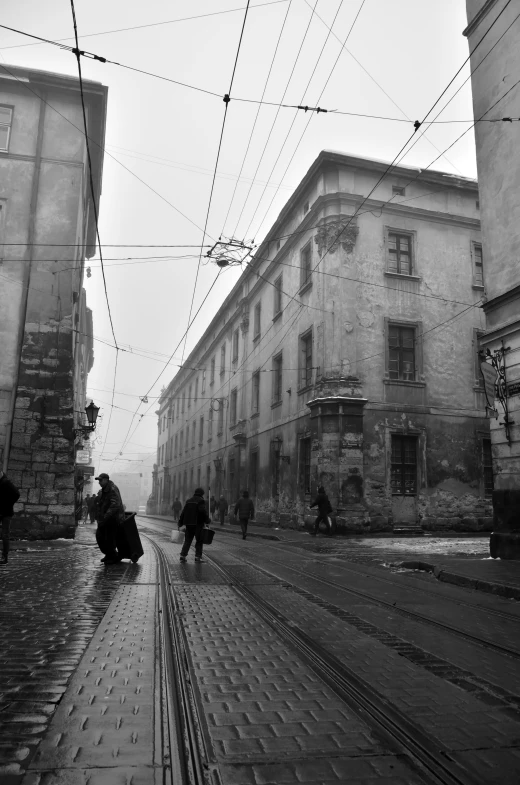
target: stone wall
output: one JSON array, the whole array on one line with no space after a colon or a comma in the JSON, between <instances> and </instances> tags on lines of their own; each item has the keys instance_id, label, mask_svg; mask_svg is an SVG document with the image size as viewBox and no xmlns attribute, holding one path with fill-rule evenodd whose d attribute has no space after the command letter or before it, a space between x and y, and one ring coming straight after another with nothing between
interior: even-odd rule
<instances>
[{"instance_id":1,"label":"stone wall","mask_svg":"<svg viewBox=\"0 0 520 785\"><path fill-rule=\"evenodd\" d=\"M28 324L25 331L18 388L15 409L8 475L20 491L20 499L15 508L16 514L12 522L12 534L13 538L52 539L59 537L73 538L76 528L74 512L74 449L72 371L72 333L69 318L62 323Z\"/></svg>"}]
</instances>

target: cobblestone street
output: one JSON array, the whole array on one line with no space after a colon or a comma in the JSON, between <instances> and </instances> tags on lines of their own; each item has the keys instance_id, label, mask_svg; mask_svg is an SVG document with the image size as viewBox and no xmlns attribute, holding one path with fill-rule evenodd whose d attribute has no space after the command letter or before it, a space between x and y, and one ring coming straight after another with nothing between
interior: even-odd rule
<instances>
[{"instance_id":1,"label":"cobblestone street","mask_svg":"<svg viewBox=\"0 0 520 785\"><path fill-rule=\"evenodd\" d=\"M169 542L170 521L139 518L146 553L139 563L104 567L94 541L94 527L80 526L76 542L15 543L9 567L1 570L2 619L0 723L1 739L0 779L3 785L95 785L196 782L193 760L183 769L183 735L171 729L183 719L168 713L168 703L182 704L182 688L167 684L169 651L185 664L203 781L233 785L405 783L454 782L516 785L520 778L520 607L515 600L438 580L433 573L393 566L408 560L466 566L467 574L486 568L485 538L452 539L452 544L397 540L314 540L296 532L267 532L269 540L254 531L245 543L232 528L218 529L214 544L206 549L207 564L179 564L180 546ZM165 594L170 588L179 637L165 646ZM516 566L493 561L496 582L499 571L514 589Z\"/></svg>"}]
</instances>

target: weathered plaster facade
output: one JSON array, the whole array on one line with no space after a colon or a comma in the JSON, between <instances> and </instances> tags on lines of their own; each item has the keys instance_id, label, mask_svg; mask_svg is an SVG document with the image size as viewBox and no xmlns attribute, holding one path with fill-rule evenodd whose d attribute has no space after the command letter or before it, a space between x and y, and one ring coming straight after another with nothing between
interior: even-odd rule
<instances>
[{"instance_id":1,"label":"weathered plaster facade","mask_svg":"<svg viewBox=\"0 0 520 785\"><path fill-rule=\"evenodd\" d=\"M506 348L505 367L508 417L512 423L507 432L504 426L504 410L499 401L494 402L499 418L491 420L491 433L495 489L493 494L494 530L491 540L491 555L520 559L520 163L518 151L520 144L520 124L516 122L476 122L475 131L485 266L485 332L481 337L481 348L493 352ZM518 116L518 76L520 69L520 40L516 18L519 4L498 0L467 0L468 26L465 31L471 51L483 37L482 43L471 57L474 119L493 119Z\"/></svg>"},{"instance_id":2,"label":"weathered plaster facade","mask_svg":"<svg viewBox=\"0 0 520 785\"><path fill-rule=\"evenodd\" d=\"M335 510L338 530L355 532L391 530L405 524L431 529L480 530L490 526L490 503L485 493L482 450L490 434L476 365L476 331L483 328L478 274L473 251L480 243L477 183L441 173L398 167L367 197L387 167L385 163L322 151L282 211L260 248L178 374L163 392L159 403L156 505L165 513L175 494L184 499L198 483L233 502L246 486L255 500L259 520L278 520L280 525L297 526L309 519L308 503L318 484L325 484ZM414 461L405 483L404 451L406 446Z\"/></svg>"},{"instance_id":3,"label":"weathered plaster facade","mask_svg":"<svg viewBox=\"0 0 520 785\"><path fill-rule=\"evenodd\" d=\"M85 257L91 257L95 250L95 227L87 174L86 151L78 79L10 66L0 66L0 106L4 123L0 156L0 269L0 452L4 468L22 493L12 527L14 536L37 538L72 537L75 531L75 427L81 419L85 401L86 376L92 362L92 321L82 286ZM86 81L85 90L96 195L99 202L106 107L106 87Z\"/></svg>"}]
</instances>

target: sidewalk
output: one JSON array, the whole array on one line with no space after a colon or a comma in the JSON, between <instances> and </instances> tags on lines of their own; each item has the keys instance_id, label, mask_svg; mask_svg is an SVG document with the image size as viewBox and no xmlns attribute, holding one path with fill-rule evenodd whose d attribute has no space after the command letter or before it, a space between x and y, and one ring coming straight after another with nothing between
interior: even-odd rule
<instances>
[{"instance_id":1,"label":"sidewalk","mask_svg":"<svg viewBox=\"0 0 520 785\"><path fill-rule=\"evenodd\" d=\"M520 600L520 562L496 559L463 559L446 556L434 561L405 561L399 566L410 569L417 569L432 573L438 580L516 600Z\"/></svg>"},{"instance_id":2,"label":"sidewalk","mask_svg":"<svg viewBox=\"0 0 520 785\"><path fill-rule=\"evenodd\" d=\"M4 785L83 785L88 781L92 785L150 785L163 782L163 761L154 731L160 730L156 697L156 649L157 579L154 556L145 540L145 556L135 565L127 562L107 567L100 562L101 555L95 543L95 526L81 525L74 540L13 542L8 566L0 570L1 619L0 638L0 782Z\"/></svg>"}]
</instances>

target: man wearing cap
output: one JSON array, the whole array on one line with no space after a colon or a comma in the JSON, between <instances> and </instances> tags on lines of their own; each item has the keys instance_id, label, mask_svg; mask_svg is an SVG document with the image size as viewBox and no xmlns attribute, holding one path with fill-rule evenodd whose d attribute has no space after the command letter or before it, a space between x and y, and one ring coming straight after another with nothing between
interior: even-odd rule
<instances>
[{"instance_id":1,"label":"man wearing cap","mask_svg":"<svg viewBox=\"0 0 520 785\"><path fill-rule=\"evenodd\" d=\"M181 513L179 521L179 526L186 526L185 541L180 556L180 562L186 562L188 553L193 540L195 537L195 562L205 562L202 556L203 552L203 547L202 534L205 524L210 522L204 499L204 490L201 488L196 488L192 497L187 500Z\"/></svg>"},{"instance_id":2,"label":"man wearing cap","mask_svg":"<svg viewBox=\"0 0 520 785\"><path fill-rule=\"evenodd\" d=\"M96 516L98 527L96 534L96 538L99 548L106 555L101 561L108 565L121 562L121 558L117 552L116 539L117 526L124 518L124 508L119 490L106 473L101 473L96 479L101 487L96 499Z\"/></svg>"}]
</instances>

